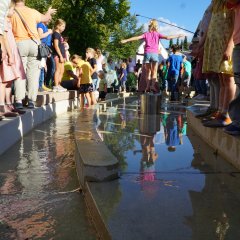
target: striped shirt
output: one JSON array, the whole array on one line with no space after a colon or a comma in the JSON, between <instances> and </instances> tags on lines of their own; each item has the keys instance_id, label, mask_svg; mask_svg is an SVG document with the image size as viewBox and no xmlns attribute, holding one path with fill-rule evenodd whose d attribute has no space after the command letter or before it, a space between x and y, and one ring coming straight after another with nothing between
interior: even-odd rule
<instances>
[{"instance_id":1,"label":"striped shirt","mask_svg":"<svg viewBox=\"0 0 240 240\"><path fill-rule=\"evenodd\" d=\"M3 35L5 28L5 20L9 7L11 0L1 0L0 3L0 34Z\"/></svg>"}]
</instances>

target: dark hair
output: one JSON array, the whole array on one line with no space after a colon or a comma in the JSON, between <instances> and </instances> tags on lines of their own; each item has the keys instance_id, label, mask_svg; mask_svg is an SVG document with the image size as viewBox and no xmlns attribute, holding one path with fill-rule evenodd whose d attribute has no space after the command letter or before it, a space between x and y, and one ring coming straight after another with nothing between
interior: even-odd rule
<instances>
[{"instance_id":1,"label":"dark hair","mask_svg":"<svg viewBox=\"0 0 240 240\"><path fill-rule=\"evenodd\" d=\"M179 45L175 44L173 44L171 48L172 48L172 50L174 53L180 50L180 49Z\"/></svg>"}]
</instances>

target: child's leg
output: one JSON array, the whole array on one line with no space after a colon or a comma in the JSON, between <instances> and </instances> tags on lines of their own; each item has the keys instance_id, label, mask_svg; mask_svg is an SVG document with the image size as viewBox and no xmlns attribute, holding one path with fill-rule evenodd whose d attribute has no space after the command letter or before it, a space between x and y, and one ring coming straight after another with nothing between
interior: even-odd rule
<instances>
[{"instance_id":1,"label":"child's leg","mask_svg":"<svg viewBox=\"0 0 240 240\"><path fill-rule=\"evenodd\" d=\"M156 87L157 73L158 66L158 62L152 62L151 65L151 78L152 82L151 85L151 89L155 92L159 91L158 90Z\"/></svg>"},{"instance_id":2,"label":"child's leg","mask_svg":"<svg viewBox=\"0 0 240 240\"><path fill-rule=\"evenodd\" d=\"M151 67L150 63L146 63L145 66L146 73L147 79L147 84L146 91L149 92L150 91L151 81L151 77L150 79L151 75L150 77L151 71Z\"/></svg>"},{"instance_id":3,"label":"child's leg","mask_svg":"<svg viewBox=\"0 0 240 240\"><path fill-rule=\"evenodd\" d=\"M84 93L81 93L80 96L80 109L83 109L84 107Z\"/></svg>"},{"instance_id":4,"label":"child's leg","mask_svg":"<svg viewBox=\"0 0 240 240\"><path fill-rule=\"evenodd\" d=\"M89 106L91 106L91 97L89 92L85 93L85 96L87 100Z\"/></svg>"},{"instance_id":5,"label":"child's leg","mask_svg":"<svg viewBox=\"0 0 240 240\"><path fill-rule=\"evenodd\" d=\"M60 82L61 66L61 62L60 64L59 59L57 56L54 58L55 64L56 69L55 67L54 80L54 82L55 86L59 86Z\"/></svg>"},{"instance_id":6,"label":"child's leg","mask_svg":"<svg viewBox=\"0 0 240 240\"><path fill-rule=\"evenodd\" d=\"M60 67L59 80L59 85L61 82L63 77L64 71L64 63L60 63Z\"/></svg>"},{"instance_id":7,"label":"child's leg","mask_svg":"<svg viewBox=\"0 0 240 240\"><path fill-rule=\"evenodd\" d=\"M10 82L8 82L5 87L5 94L6 94L5 98L5 102L7 105L11 105L12 103L12 93L11 95L12 91L12 81Z\"/></svg>"},{"instance_id":8,"label":"child's leg","mask_svg":"<svg viewBox=\"0 0 240 240\"><path fill-rule=\"evenodd\" d=\"M90 95L90 99L89 106L92 105L96 104L97 103L95 97L94 92L90 92L89 95Z\"/></svg>"}]
</instances>

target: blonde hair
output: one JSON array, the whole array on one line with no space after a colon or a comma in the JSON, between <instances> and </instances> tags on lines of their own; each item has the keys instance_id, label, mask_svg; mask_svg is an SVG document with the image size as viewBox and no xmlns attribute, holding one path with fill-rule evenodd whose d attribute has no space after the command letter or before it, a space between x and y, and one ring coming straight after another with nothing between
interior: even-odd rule
<instances>
[{"instance_id":1,"label":"blonde hair","mask_svg":"<svg viewBox=\"0 0 240 240\"><path fill-rule=\"evenodd\" d=\"M123 62L121 65L122 68L125 69L126 69L127 66L126 63Z\"/></svg>"},{"instance_id":2,"label":"blonde hair","mask_svg":"<svg viewBox=\"0 0 240 240\"><path fill-rule=\"evenodd\" d=\"M148 28L150 32L154 31L158 31L158 23L156 19L152 19L149 24L148 27Z\"/></svg>"},{"instance_id":3,"label":"blonde hair","mask_svg":"<svg viewBox=\"0 0 240 240\"><path fill-rule=\"evenodd\" d=\"M65 21L61 19L57 19L54 25L54 30L56 30L58 26L65 25L66 25L66 22Z\"/></svg>"},{"instance_id":4,"label":"blonde hair","mask_svg":"<svg viewBox=\"0 0 240 240\"><path fill-rule=\"evenodd\" d=\"M82 57L76 54L75 54L71 56L70 59L71 61L75 59L80 60L78 59L82 59Z\"/></svg>"},{"instance_id":5,"label":"blonde hair","mask_svg":"<svg viewBox=\"0 0 240 240\"><path fill-rule=\"evenodd\" d=\"M96 54L96 53L94 49L89 47L89 48L86 49L86 52L90 52L94 58Z\"/></svg>"}]
</instances>

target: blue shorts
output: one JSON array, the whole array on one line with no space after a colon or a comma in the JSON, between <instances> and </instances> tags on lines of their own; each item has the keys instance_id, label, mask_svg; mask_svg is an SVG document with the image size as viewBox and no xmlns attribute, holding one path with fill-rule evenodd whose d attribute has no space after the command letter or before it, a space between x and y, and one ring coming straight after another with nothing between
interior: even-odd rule
<instances>
[{"instance_id":1,"label":"blue shorts","mask_svg":"<svg viewBox=\"0 0 240 240\"><path fill-rule=\"evenodd\" d=\"M159 57L158 53L145 53L144 56L143 63L158 62L159 62Z\"/></svg>"}]
</instances>

